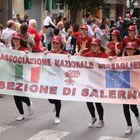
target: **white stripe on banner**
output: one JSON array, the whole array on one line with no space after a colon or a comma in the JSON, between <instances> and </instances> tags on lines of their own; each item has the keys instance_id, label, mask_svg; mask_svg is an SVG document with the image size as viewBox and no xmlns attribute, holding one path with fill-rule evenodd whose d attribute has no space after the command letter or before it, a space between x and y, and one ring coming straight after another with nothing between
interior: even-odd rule
<instances>
[{"instance_id":1,"label":"white stripe on banner","mask_svg":"<svg viewBox=\"0 0 140 140\"><path fill-rule=\"evenodd\" d=\"M1 133L11 128L13 128L13 126L0 126L0 133Z\"/></svg>"},{"instance_id":2,"label":"white stripe on banner","mask_svg":"<svg viewBox=\"0 0 140 140\"><path fill-rule=\"evenodd\" d=\"M114 137L106 136L102 136L97 140L131 140L127 138Z\"/></svg>"},{"instance_id":3,"label":"white stripe on banner","mask_svg":"<svg viewBox=\"0 0 140 140\"><path fill-rule=\"evenodd\" d=\"M32 137L31 137L28 139L26 140L62 140L60 139L68 135L69 134L71 133L69 132L59 131L49 130L45 130L43 131L42 131Z\"/></svg>"}]
</instances>

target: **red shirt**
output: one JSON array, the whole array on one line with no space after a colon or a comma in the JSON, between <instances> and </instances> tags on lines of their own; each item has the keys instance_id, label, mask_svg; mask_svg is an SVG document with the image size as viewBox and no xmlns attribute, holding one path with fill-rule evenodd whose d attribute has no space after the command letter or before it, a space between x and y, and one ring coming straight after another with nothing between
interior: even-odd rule
<instances>
[{"instance_id":1,"label":"red shirt","mask_svg":"<svg viewBox=\"0 0 140 140\"><path fill-rule=\"evenodd\" d=\"M123 47L125 48L127 44L127 43L132 42L136 42L137 46L137 48L140 44L140 39L138 38L136 38L132 39L128 36L124 38L123 41Z\"/></svg>"},{"instance_id":2,"label":"red shirt","mask_svg":"<svg viewBox=\"0 0 140 140\"><path fill-rule=\"evenodd\" d=\"M29 48L28 48L21 46L19 46L21 47L16 50L23 51L29 51ZM14 50L16 49L14 48L13 48Z\"/></svg>"},{"instance_id":3,"label":"red shirt","mask_svg":"<svg viewBox=\"0 0 140 140\"><path fill-rule=\"evenodd\" d=\"M92 39L87 35L88 36L82 37L82 35L81 35L77 38L76 43L77 46L78 44L78 52L80 50L82 43L86 42L87 40L86 47L87 48L89 49L87 50L86 50L81 54L83 54L90 51L90 44Z\"/></svg>"},{"instance_id":4,"label":"red shirt","mask_svg":"<svg viewBox=\"0 0 140 140\"><path fill-rule=\"evenodd\" d=\"M23 47L21 47L17 50L24 51L29 51L29 48Z\"/></svg>"},{"instance_id":5,"label":"red shirt","mask_svg":"<svg viewBox=\"0 0 140 140\"><path fill-rule=\"evenodd\" d=\"M53 50L54 51L50 51L50 53L61 54L69 54L67 52L63 50L59 53Z\"/></svg>"},{"instance_id":6,"label":"red shirt","mask_svg":"<svg viewBox=\"0 0 140 140\"><path fill-rule=\"evenodd\" d=\"M98 54L92 51L90 51L88 52L83 54L82 56L89 57L93 57L104 58L108 58L108 55L104 52L102 52L98 53Z\"/></svg>"},{"instance_id":7,"label":"red shirt","mask_svg":"<svg viewBox=\"0 0 140 140\"><path fill-rule=\"evenodd\" d=\"M119 50L123 50L122 42L117 42L116 44L115 42L111 41L107 44L107 48L109 48L110 51L111 51L110 54L109 54L110 56L115 56L115 55L118 55L116 54L115 47L117 47L117 49L119 49ZM116 46L115 45L116 45Z\"/></svg>"},{"instance_id":8,"label":"red shirt","mask_svg":"<svg viewBox=\"0 0 140 140\"><path fill-rule=\"evenodd\" d=\"M28 28L28 33L29 33L34 36L35 45L32 49L32 51L38 52L42 52L43 50L43 46L41 44L41 36L36 30L36 29L30 26Z\"/></svg>"},{"instance_id":9,"label":"red shirt","mask_svg":"<svg viewBox=\"0 0 140 140\"><path fill-rule=\"evenodd\" d=\"M76 37L78 37L82 34L79 32L73 32L72 36L76 39L78 38Z\"/></svg>"}]
</instances>

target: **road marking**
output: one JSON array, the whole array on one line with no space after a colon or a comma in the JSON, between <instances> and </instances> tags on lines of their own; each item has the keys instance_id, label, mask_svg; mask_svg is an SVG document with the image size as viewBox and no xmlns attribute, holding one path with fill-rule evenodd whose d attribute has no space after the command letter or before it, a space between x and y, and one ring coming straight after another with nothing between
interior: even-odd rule
<instances>
[{"instance_id":1,"label":"road marking","mask_svg":"<svg viewBox=\"0 0 140 140\"><path fill-rule=\"evenodd\" d=\"M105 136L101 136L98 140L131 140L127 138L114 137Z\"/></svg>"},{"instance_id":2,"label":"road marking","mask_svg":"<svg viewBox=\"0 0 140 140\"><path fill-rule=\"evenodd\" d=\"M0 126L0 133L1 133L11 128L13 128L13 126L8 126L4 125L6 126Z\"/></svg>"},{"instance_id":3,"label":"road marking","mask_svg":"<svg viewBox=\"0 0 140 140\"><path fill-rule=\"evenodd\" d=\"M40 132L32 137L31 137L28 139L26 140L62 140L60 139L68 135L69 133L70 135L70 132L60 131L48 130L44 130Z\"/></svg>"}]
</instances>

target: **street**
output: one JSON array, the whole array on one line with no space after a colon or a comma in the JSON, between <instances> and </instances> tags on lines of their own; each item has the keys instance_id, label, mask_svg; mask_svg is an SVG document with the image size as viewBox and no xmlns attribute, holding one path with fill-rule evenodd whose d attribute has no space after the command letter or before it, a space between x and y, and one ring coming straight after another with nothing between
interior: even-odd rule
<instances>
[{"instance_id":1,"label":"street","mask_svg":"<svg viewBox=\"0 0 140 140\"><path fill-rule=\"evenodd\" d=\"M127 126L125 120L122 109L122 105L103 104L104 108L104 117L105 127L101 128L92 127L94 128L88 128L88 124L90 120L90 115L86 106L85 102L70 102L62 101L61 119L61 123L57 125L54 122L55 115L52 111L53 109L53 105L49 103L47 99L31 99L33 103L34 109L34 116L28 116L27 107L24 103L25 116L25 120L17 122L16 117L18 113L12 96L5 96L4 98L0 98L0 111L1 109L0 118L0 140L140 140L140 128L137 124L136 120L134 116L131 111L133 127L133 133L130 135L125 135L124 132Z\"/></svg>"}]
</instances>

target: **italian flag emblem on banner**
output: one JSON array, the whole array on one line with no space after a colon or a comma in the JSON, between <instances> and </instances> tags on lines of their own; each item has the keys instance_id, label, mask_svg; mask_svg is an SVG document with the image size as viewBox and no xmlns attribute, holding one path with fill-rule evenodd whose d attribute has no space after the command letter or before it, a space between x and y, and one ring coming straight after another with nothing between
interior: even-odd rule
<instances>
[{"instance_id":1,"label":"italian flag emblem on banner","mask_svg":"<svg viewBox=\"0 0 140 140\"><path fill-rule=\"evenodd\" d=\"M18 80L23 80L27 82L38 83L40 79L40 67L30 67L30 66L25 69L23 65L17 64L15 66L15 79Z\"/></svg>"}]
</instances>

